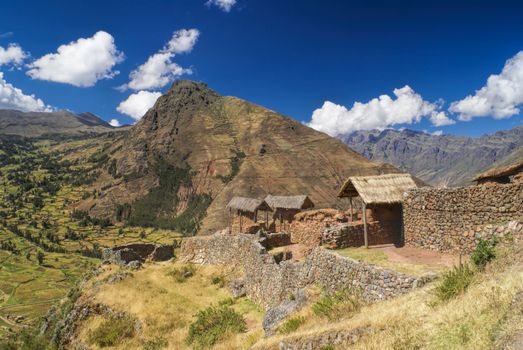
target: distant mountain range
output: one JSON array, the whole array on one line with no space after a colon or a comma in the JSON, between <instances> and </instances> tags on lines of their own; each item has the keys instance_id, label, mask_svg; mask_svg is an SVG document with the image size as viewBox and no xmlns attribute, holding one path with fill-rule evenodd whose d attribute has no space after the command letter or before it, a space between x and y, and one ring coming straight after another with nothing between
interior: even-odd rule
<instances>
[{"instance_id":1,"label":"distant mountain range","mask_svg":"<svg viewBox=\"0 0 523 350\"><path fill-rule=\"evenodd\" d=\"M15 110L0 110L0 134L7 135L15 135L27 137L38 137L52 135L78 135L92 133L100 133L114 131L116 130L101 118L93 114L88 112L77 114L67 111L49 112L23 112Z\"/></svg>"},{"instance_id":2,"label":"distant mountain range","mask_svg":"<svg viewBox=\"0 0 523 350\"><path fill-rule=\"evenodd\" d=\"M371 160L387 162L413 174L432 185L442 185L457 186L470 184L474 175L491 167L509 164L523 158L523 126L519 126L513 129L494 133L476 138L447 135L433 135L422 132L405 129L401 131L391 129L380 131L376 130L355 132L342 139L348 146Z\"/></svg>"}]
</instances>

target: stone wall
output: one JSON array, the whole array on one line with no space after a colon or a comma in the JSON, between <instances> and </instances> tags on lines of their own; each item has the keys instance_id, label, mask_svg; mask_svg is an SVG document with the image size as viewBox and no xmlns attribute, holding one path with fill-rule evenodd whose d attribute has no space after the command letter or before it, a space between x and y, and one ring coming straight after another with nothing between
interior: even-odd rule
<instances>
[{"instance_id":1,"label":"stone wall","mask_svg":"<svg viewBox=\"0 0 523 350\"><path fill-rule=\"evenodd\" d=\"M361 292L363 298L368 301L383 300L405 293L423 284L428 277L416 278L370 264L343 257L335 253L320 247L315 248L306 258L303 262L284 261L278 264L274 259L258 241L257 237L250 235L227 235L218 233L210 236L195 237L184 240L182 244L180 257L181 261L199 264L218 264L235 266L245 272L244 285L248 297L267 308L277 305L299 290L307 286L316 284L331 292L346 288Z\"/></svg>"},{"instance_id":2,"label":"stone wall","mask_svg":"<svg viewBox=\"0 0 523 350\"><path fill-rule=\"evenodd\" d=\"M321 245L333 249L352 247L359 247L364 246L364 226L360 221L355 223L344 223L325 228L321 235ZM397 243L397 238L394 233L396 231L388 225L384 225L380 222L367 223L368 237L368 241L369 245L379 245L384 244Z\"/></svg>"},{"instance_id":3,"label":"stone wall","mask_svg":"<svg viewBox=\"0 0 523 350\"><path fill-rule=\"evenodd\" d=\"M405 244L433 250L468 254L473 251L477 243L478 238L489 238L489 227L498 226L501 231L506 230L511 231L506 224L511 221L523 222L523 183L494 185L444 189L425 188L412 190L407 193L403 207Z\"/></svg>"},{"instance_id":4,"label":"stone wall","mask_svg":"<svg viewBox=\"0 0 523 350\"><path fill-rule=\"evenodd\" d=\"M299 243L309 247L316 247L321 245L321 236L324 229L345 222L349 221L348 213L342 212L335 209L319 209L302 212L296 215L290 226L291 239L292 243Z\"/></svg>"}]
</instances>

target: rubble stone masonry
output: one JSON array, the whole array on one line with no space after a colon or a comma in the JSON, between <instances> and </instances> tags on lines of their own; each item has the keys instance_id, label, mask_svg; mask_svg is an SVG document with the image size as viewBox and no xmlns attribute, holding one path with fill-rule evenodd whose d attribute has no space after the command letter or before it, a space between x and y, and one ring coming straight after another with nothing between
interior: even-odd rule
<instances>
[{"instance_id":1,"label":"rubble stone masonry","mask_svg":"<svg viewBox=\"0 0 523 350\"><path fill-rule=\"evenodd\" d=\"M260 243L255 235L229 235L219 233L209 236L194 237L183 240L181 250L180 260L188 263L236 266L240 270L244 271L244 286L248 297L267 308L276 306L305 287L317 284L329 292L350 288L354 291L361 292L362 298L368 301L384 300L405 293L423 284L434 276L414 277L374 265L344 257L320 247L315 248L306 258L303 262L282 261L279 265Z\"/></svg>"},{"instance_id":2,"label":"rubble stone masonry","mask_svg":"<svg viewBox=\"0 0 523 350\"><path fill-rule=\"evenodd\" d=\"M474 250L479 238L488 239L493 236L510 236L516 239L523 237L522 227L523 217L523 183L490 185L443 189L425 188L412 190L407 193L403 206L404 218L404 237L407 245L445 252L449 252L469 254Z\"/></svg>"}]
</instances>

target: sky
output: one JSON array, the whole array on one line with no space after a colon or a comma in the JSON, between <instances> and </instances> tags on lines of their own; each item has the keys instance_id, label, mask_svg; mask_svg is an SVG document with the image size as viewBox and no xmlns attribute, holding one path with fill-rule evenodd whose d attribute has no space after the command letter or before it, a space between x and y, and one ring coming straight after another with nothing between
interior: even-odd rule
<instances>
[{"instance_id":1,"label":"sky","mask_svg":"<svg viewBox=\"0 0 523 350\"><path fill-rule=\"evenodd\" d=\"M357 130L396 128L410 128L430 133L475 136L523 125L523 1L443 1L225 0L47 1L1 0L0 5L0 107L30 111L49 111L66 109L76 112L90 111L115 125L135 124L176 79L190 79L204 82L222 95L233 95L287 115L333 136L342 136Z\"/></svg>"}]
</instances>

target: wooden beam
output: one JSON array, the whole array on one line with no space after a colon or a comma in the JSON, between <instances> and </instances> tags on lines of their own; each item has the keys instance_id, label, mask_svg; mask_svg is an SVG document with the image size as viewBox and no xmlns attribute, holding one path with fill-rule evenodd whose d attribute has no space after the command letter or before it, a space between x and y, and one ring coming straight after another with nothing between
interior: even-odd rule
<instances>
[{"instance_id":1,"label":"wooden beam","mask_svg":"<svg viewBox=\"0 0 523 350\"><path fill-rule=\"evenodd\" d=\"M239 214L239 230L240 232L238 233L243 233L242 230L242 212L240 209Z\"/></svg>"},{"instance_id":2,"label":"wooden beam","mask_svg":"<svg viewBox=\"0 0 523 350\"><path fill-rule=\"evenodd\" d=\"M366 203L363 202L362 208L363 213L362 214L364 229L364 240L365 248L368 248L368 237L367 226L366 207Z\"/></svg>"}]
</instances>

